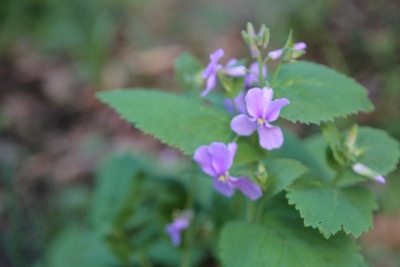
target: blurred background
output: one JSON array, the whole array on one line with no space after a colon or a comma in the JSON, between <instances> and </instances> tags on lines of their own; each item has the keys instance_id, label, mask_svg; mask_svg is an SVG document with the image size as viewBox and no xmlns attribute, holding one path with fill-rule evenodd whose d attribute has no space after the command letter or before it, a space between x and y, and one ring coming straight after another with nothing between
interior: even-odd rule
<instances>
[{"instance_id":1,"label":"blurred background","mask_svg":"<svg viewBox=\"0 0 400 267\"><path fill-rule=\"evenodd\" d=\"M208 54L218 48L224 48L228 57L242 57L249 54L239 34L249 20L257 27L264 22L271 30L271 49L282 47L291 28L294 32L295 40L307 42L308 48L304 59L324 64L352 77L369 89L369 95L376 108L371 114L359 114L350 118L360 124L384 129L400 141L400 2L396 0L377 1L373 0L325 0L317 1L295 0L276 1L268 0L163 0L1 0L0 8L0 267L44 266L45 258L52 257L50 248L53 241L66 226L77 224L85 217L93 186L96 182L94 173L99 163L110 153L126 150L156 153L166 149L160 143L132 128L109 109L93 98L96 91L122 87L148 87L181 92L174 77L173 60L184 51L192 52L206 65L208 61ZM400 174L398 170L388 177L388 184L377 190L381 211L376 214L375 229L361 238L364 255L373 266L400 266ZM294 125L303 138L318 128ZM348 119L338 124L348 125Z\"/></svg>"}]
</instances>

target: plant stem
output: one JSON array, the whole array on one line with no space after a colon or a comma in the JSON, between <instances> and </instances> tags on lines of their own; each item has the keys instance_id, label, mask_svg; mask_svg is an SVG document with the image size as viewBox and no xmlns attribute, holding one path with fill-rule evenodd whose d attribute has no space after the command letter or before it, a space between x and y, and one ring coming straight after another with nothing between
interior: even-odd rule
<instances>
[{"instance_id":1,"label":"plant stem","mask_svg":"<svg viewBox=\"0 0 400 267\"><path fill-rule=\"evenodd\" d=\"M187 230L184 234L184 238L183 251L181 259L181 266L184 267L190 267L191 265L191 258L193 241L194 229L193 225L194 225L193 221L194 219L192 217L192 222L189 226ZM190 189L186 207L187 210L193 210L194 199L196 186L196 172L194 166L192 166L192 173L190 176Z\"/></svg>"},{"instance_id":2,"label":"plant stem","mask_svg":"<svg viewBox=\"0 0 400 267\"><path fill-rule=\"evenodd\" d=\"M261 54L261 52L259 56L257 59L259 70L259 80L260 88L264 87L265 86L265 82L263 74L263 62Z\"/></svg>"},{"instance_id":3,"label":"plant stem","mask_svg":"<svg viewBox=\"0 0 400 267\"><path fill-rule=\"evenodd\" d=\"M271 87L275 86L274 85L274 83L281 69L282 64L282 60L281 60L276 70L275 71L274 75L271 81Z\"/></svg>"}]
</instances>

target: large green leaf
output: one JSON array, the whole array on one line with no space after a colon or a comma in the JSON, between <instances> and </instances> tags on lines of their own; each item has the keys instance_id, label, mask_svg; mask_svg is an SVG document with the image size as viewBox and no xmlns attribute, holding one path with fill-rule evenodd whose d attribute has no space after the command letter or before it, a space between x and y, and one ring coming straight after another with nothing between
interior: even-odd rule
<instances>
[{"instance_id":1,"label":"large green leaf","mask_svg":"<svg viewBox=\"0 0 400 267\"><path fill-rule=\"evenodd\" d=\"M222 111L193 100L188 99L175 94L152 90L138 89L140 90L117 90L96 94L100 99L118 112L121 117L132 123L138 128L145 132L153 135L167 144L178 148L188 155L192 155L196 148L202 145L208 145L212 142L217 141L227 143L233 139L233 134L230 129L230 117Z\"/></svg>"},{"instance_id":2,"label":"large green leaf","mask_svg":"<svg viewBox=\"0 0 400 267\"><path fill-rule=\"evenodd\" d=\"M365 266L362 255L358 251L356 244L351 238L341 233L327 240L314 229L304 227L302 222L297 213L292 207L284 206L274 202L273 205L269 205L266 209L268 211L263 220L264 224L251 224L243 222L231 222L226 224L222 229L219 242L219 255L223 266L232 267L241 267L245 266L264 267L293 266L300 267L322 266L326 267L349 266Z\"/></svg>"},{"instance_id":3,"label":"large green leaf","mask_svg":"<svg viewBox=\"0 0 400 267\"><path fill-rule=\"evenodd\" d=\"M355 144L357 148L365 149L366 152L359 158L359 162L367 166L380 174L385 175L396 169L397 164L399 160L400 154L399 145L398 141L391 137L384 131L377 129L370 128L366 127L359 127L357 140Z\"/></svg>"},{"instance_id":4,"label":"large green leaf","mask_svg":"<svg viewBox=\"0 0 400 267\"><path fill-rule=\"evenodd\" d=\"M372 228L373 224L373 211L378 208L375 198L371 191L365 188L357 187L335 188L327 185L319 180L302 178L298 180L288 188L287 198L290 204L294 205L299 212L304 221L305 226L311 226L317 229L327 238L335 234L342 229L348 234L352 234L356 237L360 236L362 232L366 231Z\"/></svg>"},{"instance_id":5,"label":"large green leaf","mask_svg":"<svg viewBox=\"0 0 400 267\"><path fill-rule=\"evenodd\" d=\"M79 229L71 228L73 229L68 229L61 233L51 244L46 250L45 260L47 264L46 266L59 267L68 267L72 266L77 267L86 267L90 266L105 267L114 266L118 263L109 251L106 245L101 238L95 234L85 229Z\"/></svg>"},{"instance_id":6,"label":"large green leaf","mask_svg":"<svg viewBox=\"0 0 400 267\"><path fill-rule=\"evenodd\" d=\"M266 190L265 194L269 196L273 196L283 190L288 186L296 179L309 170L304 165L299 162L295 160L287 159L275 159L265 162L266 169L268 173L268 176L266 186Z\"/></svg>"},{"instance_id":7,"label":"large green leaf","mask_svg":"<svg viewBox=\"0 0 400 267\"><path fill-rule=\"evenodd\" d=\"M96 186L94 190L91 212L91 220L94 226L104 226L118 223L122 219L129 217L133 203L133 198L140 196L134 192L140 189L135 184L135 177L139 171L138 164L132 156L128 155L124 155L122 156L113 156L106 160L100 167L97 172Z\"/></svg>"},{"instance_id":8,"label":"large green leaf","mask_svg":"<svg viewBox=\"0 0 400 267\"><path fill-rule=\"evenodd\" d=\"M305 123L319 123L322 121L331 121L337 117L342 117L359 112L368 112L373 110L373 107L367 96L367 90L352 79L346 76L324 66L318 64L307 62L298 62L290 64L284 64L281 69L273 85L276 97L283 97L288 98L291 102L289 105L282 109L281 116L294 122L298 121Z\"/></svg>"}]
</instances>

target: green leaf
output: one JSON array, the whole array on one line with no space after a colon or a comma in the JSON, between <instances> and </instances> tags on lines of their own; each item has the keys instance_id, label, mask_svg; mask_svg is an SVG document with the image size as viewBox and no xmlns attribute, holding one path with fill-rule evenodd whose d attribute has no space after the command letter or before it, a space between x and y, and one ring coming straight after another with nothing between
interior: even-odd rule
<instances>
[{"instance_id":1,"label":"green leaf","mask_svg":"<svg viewBox=\"0 0 400 267\"><path fill-rule=\"evenodd\" d=\"M302 178L298 180L288 188L287 196L290 205L294 205L299 212L304 221L305 226L310 226L317 229L327 238L335 234L342 229L348 234L353 234L356 238L366 231L373 227L373 211L378 208L375 198L371 191L365 188L359 187L334 188L326 185L319 180Z\"/></svg>"},{"instance_id":2,"label":"green leaf","mask_svg":"<svg viewBox=\"0 0 400 267\"><path fill-rule=\"evenodd\" d=\"M216 141L227 143L233 139L233 135L230 129L230 117L222 111L205 105L199 102L185 98L175 94L152 90L116 90L97 94L100 100L107 104L117 111L121 117L132 123L138 128L145 132L154 135L163 142L167 144L178 148L188 155L192 155L196 148L202 145L208 145L212 142Z\"/></svg>"},{"instance_id":3,"label":"green leaf","mask_svg":"<svg viewBox=\"0 0 400 267\"><path fill-rule=\"evenodd\" d=\"M338 117L342 117L359 112L368 112L373 110L373 106L369 100L367 94L367 90L352 79L346 76L324 66L317 64L303 61L290 64L284 64L281 69L273 85L272 85L275 90L275 96L278 98L284 97L290 100L291 104L282 109L281 116L289 120L294 122L298 121L304 123L319 123L323 121L331 121Z\"/></svg>"},{"instance_id":4,"label":"green leaf","mask_svg":"<svg viewBox=\"0 0 400 267\"><path fill-rule=\"evenodd\" d=\"M367 166L371 169L383 175L386 175L396 169L397 164L399 160L400 154L399 145L398 141L390 136L384 131L367 127L359 127L357 140L356 141L355 146L366 151L364 154L362 154L358 160L361 163Z\"/></svg>"},{"instance_id":5,"label":"green leaf","mask_svg":"<svg viewBox=\"0 0 400 267\"><path fill-rule=\"evenodd\" d=\"M174 64L175 73L178 81L181 86L186 89L197 89L203 87L204 80L201 75L203 68L202 64L191 54L187 52L184 52L175 59Z\"/></svg>"},{"instance_id":6,"label":"green leaf","mask_svg":"<svg viewBox=\"0 0 400 267\"><path fill-rule=\"evenodd\" d=\"M91 214L91 221L96 226L105 226L118 223L130 214L134 203L133 198L140 196L134 192L140 189L135 184L135 177L138 173L139 169L137 163L133 157L128 155L122 156L113 156L111 157L101 165L97 172L97 183L93 195Z\"/></svg>"},{"instance_id":7,"label":"green leaf","mask_svg":"<svg viewBox=\"0 0 400 267\"><path fill-rule=\"evenodd\" d=\"M153 135L165 143L178 148L187 155L191 156L198 147L202 145L208 145L212 142L219 142L228 143L233 140L234 135L230 128L230 123L231 117L221 109L208 106L197 101L180 96L175 94L152 90L139 89L135 90L124 90L118 89L113 91L98 93L97 96L100 100L107 104L118 112L121 117L132 123L138 128L145 132ZM258 145L256 148L248 146L245 142L239 142L238 149L235 162L244 163L260 159L266 154L258 150Z\"/></svg>"},{"instance_id":8,"label":"green leaf","mask_svg":"<svg viewBox=\"0 0 400 267\"><path fill-rule=\"evenodd\" d=\"M115 259L108 250L104 242L95 234L86 230L73 228L66 230L54 240L46 251L46 260L47 266L58 267L68 267L72 266L77 267L86 267L91 266L106 267L113 266L117 263Z\"/></svg>"},{"instance_id":9,"label":"green leaf","mask_svg":"<svg viewBox=\"0 0 400 267\"><path fill-rule=\"evenodd\" d=\"M283 190L288 186L296 179L309 170L304 165L299 162L295 160L287 159L275 159L265 162L265 166L268 173L268 176L266 186L266 190L265 194L271 196L276 194Z\"/></svg>"},{"instance_id":10,"label":"green leaf","mask_svg":"<svg viewBox=\"0 0 400 267\"><path fill-rule=\"evenodd\" d=\"M231 222L226 224L222 229L219 242L219 256L221 260L222 266L231 267L253 266L257 267L302 266L306 267L315 266L333 267L342 266L365 266L362 255L358 252L358 248L354 241L349 237L341 233L328 240L324 239L317 231L310 228L305 228L296 211L291 207L274 202L266 209L268 212L263 220L263 225L259 224L251 224L243 222Z\"/></svg>"}]
</instances>

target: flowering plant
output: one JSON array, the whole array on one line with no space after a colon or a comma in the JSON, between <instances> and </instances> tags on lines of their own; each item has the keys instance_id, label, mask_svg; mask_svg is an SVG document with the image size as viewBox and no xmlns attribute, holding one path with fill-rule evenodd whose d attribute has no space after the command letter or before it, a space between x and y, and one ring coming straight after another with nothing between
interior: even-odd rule
<instances>
[{"instance_id":1,"label":"flowering plant","mask_svg":"<svg viewBox=\"0 0 400 267\"><path fill-rule=\"evenodd\" d=\"M211 53L209 64L205 67L193 56L185 52L175 62L178 80L189 92L182 95L140 88L98 93L98 98L111 107L122 117L139 129L182 151L194 164L185 164L184 170L173 175L151 173L148 188L135 168L136 189L140 192L151 190L146 201L134 203L137 210L151 202L159 203L149 208L159 220L150 224L158 235L142 240L140 248L129 250L124 260L132 264L135 255L143 256L143 247L148 249L149 258L142 263L160 262L166 266L176 266L181 251L181 266L203 266L211 258L225 266L365 266L355 239L372 227L373 212L378 208L372 187L384 183L386 175L395 169L400 155L398 142L381 130L355 126L339 131L335 125L335 119L359 112L371 112L373 108L366 89L352 79L322 65L298 60L305 52L305 42L294 43L291 32L282 49L269 51L270 31L263 24L257 33L250 23L242 34L253 62L247 67L244 60L230 59L225 65L220 62L225 54L223 48ZM301 141L289 128L295 122L320 126L322 132ZM140 225L141 217L132 211L133 219L127 219L112 225L124 233L127 224ZM125 240L119 239L110 245L118 256ZM272 73L266 64L279 59ZM155 236L170 237L170 242L160 241ZM169 219L173 210L180 210L174 220ZM173 181L172 185L166 187L167 181Z\"/></svg>"}]
</instances>

